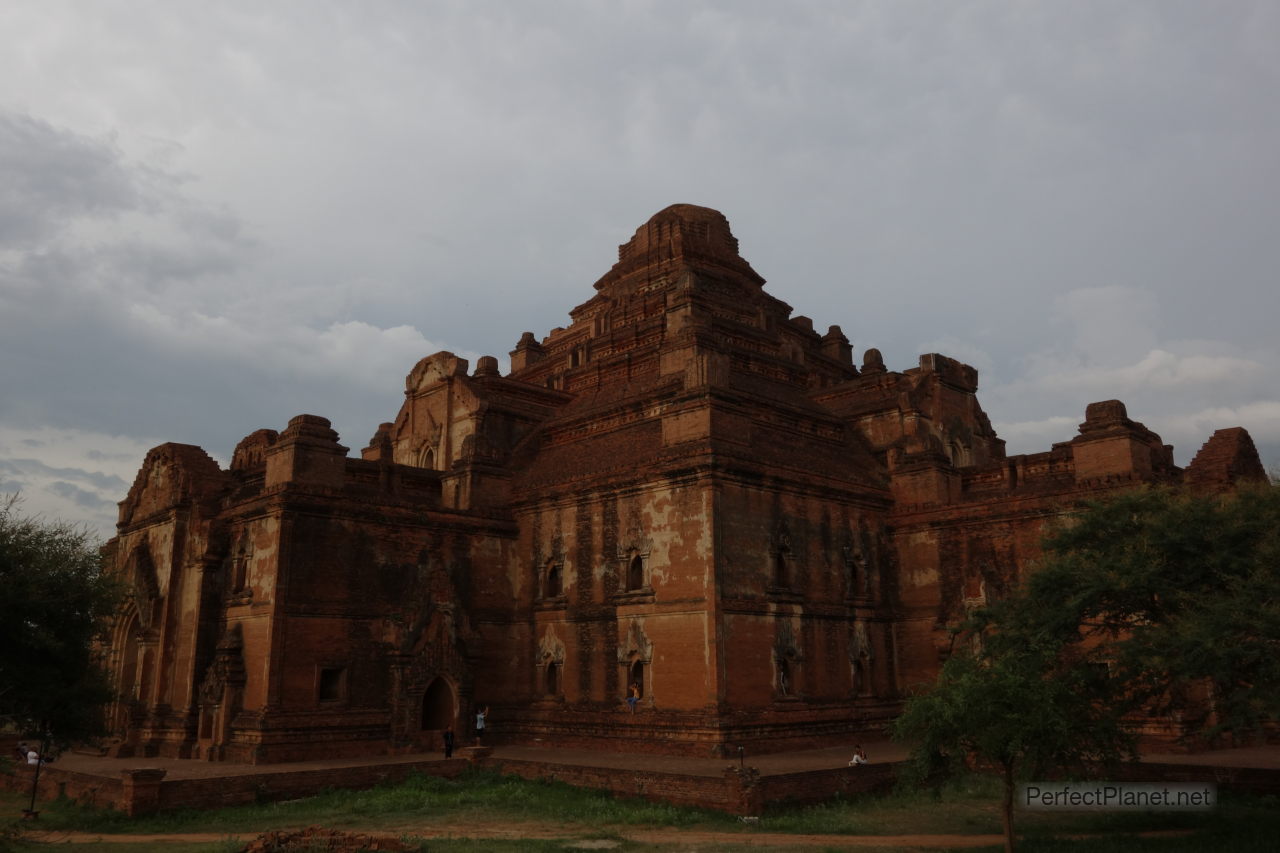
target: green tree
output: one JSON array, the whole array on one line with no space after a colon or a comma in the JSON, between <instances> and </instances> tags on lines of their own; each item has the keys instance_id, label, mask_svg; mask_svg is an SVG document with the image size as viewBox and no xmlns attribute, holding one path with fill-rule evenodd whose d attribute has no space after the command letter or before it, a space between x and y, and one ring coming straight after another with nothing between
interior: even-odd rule
<instances>
[{"instance_id":1,"label":"green tree","mask_svg":"<svg viewBox=\"0 0 1280 853\"><path fill-rule=\"evenodd\" d=\"M103 734L103 707L112 697L108 677L95 650L95 640L99 638L118 599L117 586L102 573L97 544L88 530L70 524L20 515L18 495L0 501L0 652L0 719L30 735L41 738L43 749L58 748Z\"/></svg>"},{"instance_id":2,"label":"green tree","mask_svg":"<svg viewBox=\"0 0 1280 853\"><path fill-rule=\"evenodd\" d=\"M1045 558L1028 579L1023 592L999 612L990 615L993 629L1024 642L1029 638L1071 649L1086 648L1091 659L1107 663L1130 708L1157 715L1178 714L1193 736L1228 734L1245 738L1280 718L1280 488L1268 484L1221 496L1193 496L1166 489L1142 489L1092 504L1047 537Z\"/></svg>"},{"instance_id":3,"label":"green tree","mask_svg":"<svg viewBox=\"0 0 1280 853\"><path fill-rule=\"evenodd\" d=\"M903 781L908 784L935 783L968 770L996 772L1003 785L1001 809L1006 851L1014 850L1014 798L1016 785L1056 770L1082 770L1091 763L1110 763L1132 754L1133 739L1111 703L1096 701L1107 694L1112 685L1104 670L1067 655L1055 643L1017 644L991 635L976 649L966 644L948 659L931 690L908 701L894 728L894 737L912 744L912 755Z\"/></svg>"},{"instance_id":4,"label":"green tree","mask_svg":"<svg viewBox=\"0 0 1280 853\"><path fill-rule=\"evenodd\" d=\"M907 703L894 735L913 743L912 778L943 777L968 764L997 771L1003 780L1006 850L1013 847L1012 797L1016 783L1051 772L1076 771L1125 757L1133 750L1132 722L1137 715L1178 714L1193 735L1251 735L1280 718L1280 488L1262 485L1225 496L1192 496L1166 489L1143 489L1086 505L1046 537L1044 557L1011 597L978 611L955 631L960 650L947 661L935 686Z\"/></svg>"}]
</instances>

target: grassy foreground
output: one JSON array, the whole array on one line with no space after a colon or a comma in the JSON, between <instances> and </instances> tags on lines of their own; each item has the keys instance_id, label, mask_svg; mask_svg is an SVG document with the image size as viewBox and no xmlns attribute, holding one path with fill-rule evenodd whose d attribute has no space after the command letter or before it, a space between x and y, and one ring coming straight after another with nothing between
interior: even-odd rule
<instances>
[{"instance_id":1,"label":"grassy foreground","mask_svg":"<svg viewBox=\"0 0 1280 853\"><path fill-rule=\"evenodd\" d=\"M899 792L887 797L836 801L819 806L776 810L747 826L722 813L613 797L556 782L532 781L475 770L454 781L419 775L397 785L362 791L333 791L301 800L232 807L214 811L182 811L131 820L120 813L59 802L43 804L38 828L104 835L204 834L223 837L224 841L128 843L127 850L179 853L227 853L238 848L229 836L250 836L269 829L321 825L337 829L405 836L443 828L460 837L470 828L508 825L531 836L512 840L431 838L424 847L433 851L563 850L567 841L595 838L620 840L617 850L685 850L677 836L670 844L621 841L631 831L659 829L679 830L679 835L709 834L696 845L699 850L743 851L757 833L780 833L810 835L999 835L998 790L993 780L974 776L938 796L926 791ZM1280 831L1280 805L1275 798L1225 798L1219 808L1210 813L1017 813L1018 829L1027 851L1196 851L1228 845L1234 853L1274 850ZM15 794L0 795L0 816L18 816L25 802ZM104 843L70 847L77 853L124 853L125 845ZM47 850L47 846L9 838L14 850ZM1139 837L1139 832L1180 832L1177 836Z\"/></svg>"}]
</instances>

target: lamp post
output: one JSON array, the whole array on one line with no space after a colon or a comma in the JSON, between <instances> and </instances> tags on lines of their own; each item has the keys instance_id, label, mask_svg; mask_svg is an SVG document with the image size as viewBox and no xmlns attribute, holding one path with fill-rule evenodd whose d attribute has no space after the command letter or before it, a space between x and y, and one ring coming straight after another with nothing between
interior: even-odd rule
<instances>
[{"instance_id":1,"label":"lamp post","mask_svg":"<svg viewBox=\"0 0 1280 853\"><path fill-rule=\"evenodd\" d=\"M44 733L41 737L33 778L29 807L23 813L24 819L37 819L39 814L35 808L40 772L43 765L48 747L48 735Z\"/></svg>"}]
</instances>

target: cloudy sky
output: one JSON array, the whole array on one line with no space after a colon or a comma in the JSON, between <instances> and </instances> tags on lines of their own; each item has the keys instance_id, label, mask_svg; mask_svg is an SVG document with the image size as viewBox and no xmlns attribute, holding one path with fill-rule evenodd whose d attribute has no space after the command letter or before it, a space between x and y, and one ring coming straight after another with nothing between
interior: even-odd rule
<instances>
[{"instance_id":1,"label":"cloudy sky","mask_svg":"<svg viewBox=\"0 0 1280 853\"><path fill-rule=\"evenodd\" d=\"M397 411L408 368L435 350L504 357L526 329L542 337L584 299L638 225L664 206L682 201L721 209L769 290L823 327L840 323L858 350L880 347L891 370L914 366L920 352L944 352L980 368L983 404L1012 453L1038 451L1074 435L1088 401L1117 398L1188 460L1215 428L1245 425L1271 468L1280 464L1280 349L1276 337L1280 259L1280 4L1273 2L722 2L189 2L10 0L0 6L0 492L23 491L28 510L87 522L107 532L147 448L167 440L201 445L224 464L240 437L303 412L328 416L354 451Z\"/></svg>"}]
</instances>

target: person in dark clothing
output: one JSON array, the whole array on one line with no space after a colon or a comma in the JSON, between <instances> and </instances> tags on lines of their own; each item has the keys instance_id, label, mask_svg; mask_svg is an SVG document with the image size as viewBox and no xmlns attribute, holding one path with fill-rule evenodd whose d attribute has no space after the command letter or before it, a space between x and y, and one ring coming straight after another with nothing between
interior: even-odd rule
<instances>
[{"instance_id":1,"label":"person in dark clothing","mask_svg":"<svg viewBox=\"0 0 1280 853\"><path fill-rule=\"evenodd\" d=\"M447 728L443 731L444 757L447 759L452 757L454 746L454 734L451 728Z\"/></svg>"}]
</instances>

